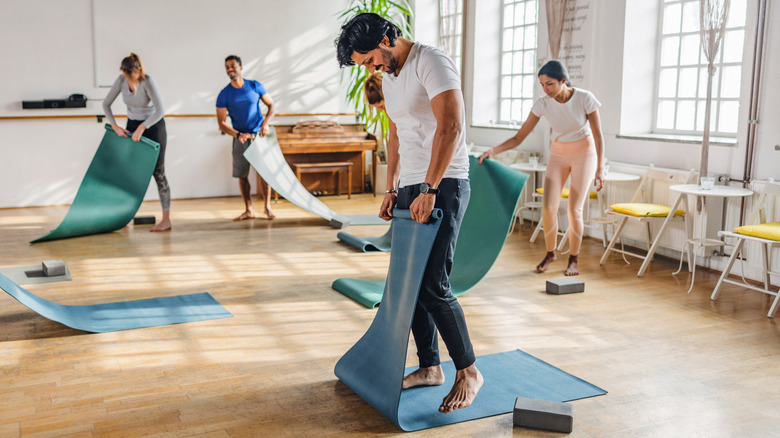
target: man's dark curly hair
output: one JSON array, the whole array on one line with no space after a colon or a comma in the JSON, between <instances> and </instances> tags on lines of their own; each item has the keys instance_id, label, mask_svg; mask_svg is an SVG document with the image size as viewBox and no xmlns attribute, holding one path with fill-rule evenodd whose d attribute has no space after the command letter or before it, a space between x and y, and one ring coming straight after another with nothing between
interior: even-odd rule
<instances>
[{"instance_id":1,"label":"man's dark curly hair","mask_svg":"<svg viewBox=\"0 0 780 438\"><path fill-rule=\"evenodd\" d=\"M401 34L400 28L381 16L373 13L362 13L355 16L342 26L340 36L334 41L337 49L337 58L340 66L343 67L354 65L351 57L354 52L364 54L377 48L385 36L388 36L390 46L394 46L396 40Z\"/></svg>"}]
</instances>

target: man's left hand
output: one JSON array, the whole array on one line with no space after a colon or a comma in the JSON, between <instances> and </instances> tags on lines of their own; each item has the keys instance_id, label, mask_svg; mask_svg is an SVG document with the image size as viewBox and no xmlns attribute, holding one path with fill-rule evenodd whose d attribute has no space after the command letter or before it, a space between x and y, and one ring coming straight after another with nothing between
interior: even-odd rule
<instances>
[{"instance_id":1,"label":"man's left hand","mask_svg":"<svg viewBox=\"0 0 780 438\"><path fill-rule=\"evenodd\" d=\"M412 203L410 206L410 211L412 219L422 224L427 223L433 210L435 203L436 195L430 194L420 194Z\"/></svg>"}]
</instances>

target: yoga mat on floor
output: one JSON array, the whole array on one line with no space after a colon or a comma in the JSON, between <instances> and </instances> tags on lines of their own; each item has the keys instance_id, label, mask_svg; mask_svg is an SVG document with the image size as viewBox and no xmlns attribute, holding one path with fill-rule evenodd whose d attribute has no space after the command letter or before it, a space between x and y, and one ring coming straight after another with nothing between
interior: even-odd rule
<instances>
[{"instance_id":1,"label":"yoga mat on floor","mask_svg":"<svg viewBox=\"0 0 780 438\"><path fill-rule=\"evenodd\" d=\"M41 264L38 265L15 267L0 268L0 274L6 277L13 282L17 284L35 284L62 281L68 281L72 280L70 272L66 264L65 268L66 272L64 275L52 276L48 277L44 276Z\"/></svg>"},{"instance_id":2,"label":"yoga mat on floor","mask_svg":"<svg viewBox=\"0 0 780 438\"><path fill-rule=\"evenodd\" d=\"M391 247L392 233L392 222L391 220L389 230L383 235L376 237L359 237L343 231L337 234L338 239L364 252L385 252L390 251Z\"/></svg>"},{"instance_id":3,"label":"yoga mat on floor","mask_svg":"<svg viewBox=\"0 0 780 438\"><path fill-rule=\"evenodd\" d=\"M4 276L0 274L0 288L27 307L44 317L78 330L100 333L206 320L233 317L230 313L223 307L208 293L202 293L111 303L79 306L58 304L41 298L22 288Z\"/></svg>"},{"instance_id":4,"label":"yoga mat on floor","mask_svg":"<svg viewBox=\"0 0 780 438\"><path fill-rule=\"evenodd\" d=\"M159 152L159 144L144 137L138 143L127 137L118 137L109 124L105 124L106 131L66 216L57 228L44 236L34 240L31 243L109 232L122 228L132 220L142 202L152 176Z\"/></svg>"},{"instance_id":5,"label":"yoga mat on floor","mask_svg":"<svg viewBox=\"0 0 780 438\"><path fill-rule=\"evenodd\" d=\"M411 220L408 210L396 210L390 265L381 304L373 321L365 334L337 363L334 371L337 377L363 399L405 431L413 431L505 413L513 411L515 398L520 396L558 401L567 401L604 394L603 390L558 369L519 350L479 357L476 364L485 378L485 384L470 407L445 414L438 413L438 407L454 381L455 370L451 362L442 364L446 377L446 384L435 387L421 387L402 391L402 383L405 370L406 356L411 324L424 269L438 228L438 221L423 225Z\"/></svg>"},{"instance_id":6,"label":"yoga mat on floor","mask_svg":"<svg viewBox=\"0 0 780 438\"><path fill-rule=\"evenodd\" d=\"M244 153L245 157L258 173L276 192L295 205L327 220L336 228L340 228L349 225L349 218L337 214L311 194L298 180L296 176L290 168L283 155L277 139L275 130L272 126L267 136L257 138Z\"/></svg>"},{"instance_id":7,"label":"yoga mat on floor","mask_svg":"<svg viewBox=\"0 0 780 438\"><path fill-rule=\"evenodd\" d=\"M484 160L481 166L475 156L470 156L470 171L471 195L469 204L466 210L456 246L450 280L453 294L457 296L463 294L479 282L487 273L498 256L509 232L520 196L528 175L510 168L502 163L492 160ZM378 305L385 286L384 281L374 281L341 278L332 283L333 288L366 306L372 308Z\"/></svg>"}]
</instances>

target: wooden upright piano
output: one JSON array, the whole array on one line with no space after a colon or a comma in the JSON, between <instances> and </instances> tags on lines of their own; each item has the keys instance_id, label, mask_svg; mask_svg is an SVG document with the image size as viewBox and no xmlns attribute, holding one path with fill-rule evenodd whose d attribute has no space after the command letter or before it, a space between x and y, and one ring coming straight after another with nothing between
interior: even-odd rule
<instances>
[{"instance_id":1,"label":"wooden upright piano","mask_svg":"<svg viewBox=\"0 0 780 438\"><path fill-rule=\"evenodd\" d=\"M292 125L275 125L278 141L287 162L292 164L346 161L352 162L352 180L350 181L352 193L361 193L365 191L365 169L366 151L372 151L375 158L377 147L377 140L375 136L366 132L362 124L339 124L334 122L318 121L305 121ZM339 188L335 186L332 176L325 174L303 174L301 183L310 191L320 191L324 194L339 194Z\"/></svg>"}]
</instances>

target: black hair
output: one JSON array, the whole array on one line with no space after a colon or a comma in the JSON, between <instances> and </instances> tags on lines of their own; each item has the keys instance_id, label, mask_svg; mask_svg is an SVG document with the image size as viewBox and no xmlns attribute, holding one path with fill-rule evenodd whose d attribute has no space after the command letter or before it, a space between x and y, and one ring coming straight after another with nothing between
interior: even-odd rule
<instances>
[{"instance_id":1,"label":"black hair","mask_svg":"<svg viewBox=\"0 0 780 438\"><path fill-rule=\"evenodd\" d=\"M342 26L340 35L335 41L337 52L337 59L341 67L349 66L354 64L351 57L354 52L364 54L377 48L385 37L387 36L391 47L395 45L395 41L402 33L400 28L388 20L377 14L371 13L362 13L355 16Z\"/></svg>"},{"instance_id":2,"label":"black hair","mask_svg":"<svg viewBox=\"0 0 780 438\"><path fill-rule=\"evenodd\" d=\"M551 60L544 65L539 71L538 76L545 75L556 80L561 81L565 79L569 86L569 74L566 68L562 62L558 60Z\"/></svg>"},{"instance_id":3,"label":"black hair","mask_svg":"<svg viewBox=\"0 0 780 438\"><path fill-rule=\"evenodd\" d=\"M226 63L231 60L235 60L239 65L240 66L242 66L242 62L240 57L236 55L230 55L225 58L225 63Z\"/></svg>"}]
</instances>

